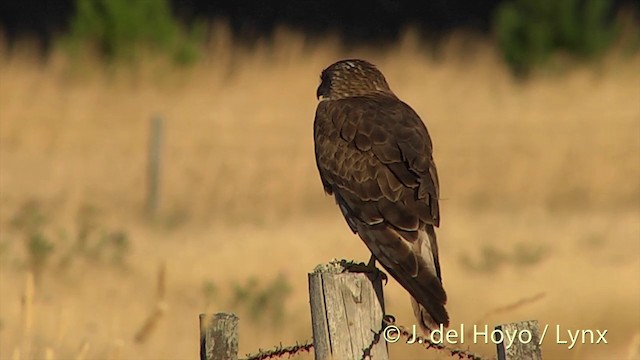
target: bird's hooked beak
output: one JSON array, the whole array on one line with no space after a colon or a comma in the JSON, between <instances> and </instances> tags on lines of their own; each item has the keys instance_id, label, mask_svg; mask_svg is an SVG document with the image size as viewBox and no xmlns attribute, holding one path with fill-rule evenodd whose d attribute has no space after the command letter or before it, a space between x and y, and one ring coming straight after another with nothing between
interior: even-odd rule
<instances>
[{"instance_id":1,"label":"bird's hooked beak","mask_svg":"<svg viewBox=\"0 0 640 360\"><path fill-rule=\"evenodd\" d=\"M318 100L323 101L328 100L329 96L328 95L330 88L330 83L328 80L322 79L322 80L316 91L316 96Z\"/></svg>"},{"instance_id":2,"label":"bird's hooked beak","mask_svg":"<svg viewBox=\"0 0 640 360\"><path fill-rule=\"evenodd\" d=\"M322 88L321 90L322 85L322 83L318 88L316 92L316 96L319 101L322 101L327 100L327 96L324 94L323 93Z\"/></svg>"}]
</instances>

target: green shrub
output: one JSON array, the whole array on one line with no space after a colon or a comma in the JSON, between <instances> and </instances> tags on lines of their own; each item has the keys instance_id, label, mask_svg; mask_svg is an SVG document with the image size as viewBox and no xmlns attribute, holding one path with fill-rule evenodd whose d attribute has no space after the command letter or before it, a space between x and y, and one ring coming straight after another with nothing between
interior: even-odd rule
<instances>
[{"instance_id":1,"label":"green shrub","mask_svg":"<svg viewBox=\"0 0 640 360\"><path fill-rule=\"evenodd\" d=\"M611 19L610 13L612 8L610 0L516 0L504 2L498 7L494 17L495 34L500 48L506 61L516 73L526 73L533 67L544 63L552 53L561 50L578 57L589 59L600 54L612 43L616 33L616 26Z\"/></svg>"},{"instance_id":2,"label":"green shrub","mask_svg":"<svg viewBox=\"0 0 640 360\"><path fill-rule=\"evenodd\" d=\"M111 264L119 266L125 265L127 256L130 249L130 241L126 232L121 229L116 229L104 226L101 221L101 213L99 209L90 205L85 204L79 208L76 217L76 221L75 236L71 245L64 254L61 259L60 264L62 268L69 267L75 260L80 259L94 263L98 263Z\"/></svg>"},{"instance_id":3,"label":"green shrub","mask_svg":"<svg viewBox=\"0 0 640 360\"><path fill-rule=\"evenodd\" d=\"M512 251L505 249L497 248L491 245L486 245L481 248L479 255L472 257L467 252L460 254L459 260L461 264L466 270L476 273L492 273L508 265L523 267L531 266L539 263L546 258L550 251L546 246L538 244L520 243L515 243Z\"/></svg>"},{"instance_id":4,"label":"green shrub","mask_svg":"<svg viewBox=\"0 0 640 360\"><path fill-rule=\"evenodd\" d=\"M20 238L24 247L26 258L24 262L27 269L33 273L36 281L39 282L45 272L51 269L65 270L78 260L82 260L86 264L107 264L125 268L130 248L130 241L126 232L121 229L114 229L103 224L100 218L100 212L97 208L87 205L81 206L78 210L75 227L71 229L75 236L68 237L63 229L56 230L51 220L52 209L48 209L40 202L36 200L31 200L24 203L13 216L9 224L14 233L11 235ZM3 241L0 245L0 250L7 245Z\"/></svg>"},{"instance_id":5,"label":"green shrub","mask_svg":"<svg viewBox=\"0 0 640 360\"><path fill-rule=\"evenodd\" d=\"M189 63L194 61L198 54L197 43L202 34L202 27L197 25L192 28L189 33L185 33L171 13L168 0L75 0L76 10L71 22L70 32L67 38L73 49L80 50L89 45L93 46L103 55L109 59L133 59L141 49L167 53L178 63Z\"/></svg>"},{"instance_id":6,"label":"green shrub","mask_svg":"<svg viewBox=\"0 0 640 360\"><path fill-rule=\"evenodd\" d=\"M54 248L54 243L45 233L45 227L48 221L40 203L36 201L28 201L23 205L13 217L10 224L13 230L21 233L27 257L27 264L28 268L34 275L36 281L39 281L53 254Z\"/></svg>"},{"instance_id":7,"label":"green shrub","mask_svg":"<svg viewBox=\"0 0 640 360\"><path fill-rule=\"evenodd\" d=\"M250 319L256 322L261 323L265 322L276 326L281 324L285 317L285 306L286 300L291 292L291 287L287 279L284 276L280 275L267 284L260 281L255 277L249 278L245 284L233 284L231 303L235 306L239 306L248 310Z\"/></svg>"}]
</instances>

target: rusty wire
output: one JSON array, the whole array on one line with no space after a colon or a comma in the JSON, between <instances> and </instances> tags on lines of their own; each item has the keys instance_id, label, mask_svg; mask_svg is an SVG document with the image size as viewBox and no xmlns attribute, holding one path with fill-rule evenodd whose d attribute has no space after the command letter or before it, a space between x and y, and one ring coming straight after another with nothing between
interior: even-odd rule
<instances>
[{"instance_id":1,"label":"rusty wire","mask_svg":"<svg viewBox=\"0 0 640 360\"><path fill-rule=\"evenodd\" d=\"M271 349L258 349L258 352L254 354L247 354L243 360L260 360L280 358L286 356L290 357L302 352L310 352L313 347L313 341L311 339L304 342L289 346L284 346L280 344ZM477 360L487 360L492 358L482 357L467 350L448 347L440 343L436 343L425 337L416 335L415 339L419 344L423 345L425 350L434 349L449 353L453 357L457 357L458 359ZM414 334L405 327L395 323L395 318L390 315L386 315L383 320L381 330L377 332L373 331L374 335L372 342L367 348L363 349L363 360L368 357L373 346L380 341L383 330L389 326L395 326L398 330L400 335L407 339L413 338Z\"/></svg>"}]
</instances>

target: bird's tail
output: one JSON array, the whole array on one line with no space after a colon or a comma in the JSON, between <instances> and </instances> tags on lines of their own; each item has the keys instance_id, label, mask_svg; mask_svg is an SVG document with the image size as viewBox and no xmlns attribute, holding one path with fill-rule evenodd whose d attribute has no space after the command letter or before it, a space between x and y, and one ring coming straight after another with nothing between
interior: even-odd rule
<instances>
[{"instance_id":1,"label":"bird's tail","mask_svg":"<svg viewBox=\"0 0 640 360\"><path fill-rule=\"evenodd\" d=\"M417 280L424 286L429 288L428 292L436 296L423 297L419 300L412 296L411 301L413 310L419 325L425 334L429 334L433 330L438 328L441 324L446 327L449 325L449 317L444 305L446 302L446 294L441 282L441 278L436 235L433 226L427 224L425 230L419 230L419 241L416 242L420 247L419 251L426 263L429 272Z\"/></svg>"},{"instance_id":2,"label":"bird's tail","mask_svg":"<svg viewBox=\"0 0 640 360\"><path fill-rule=\"evenodd\" d=\"M411 297L411 302L414 314L423 333L428 336L433 330L438 329L441 323L444 327L448 326L448 317L446 322L439 322L434 319L428 309L419 303L417 301L415 298Z\"/></svg>"},{"instance_id":3,"label":"bird's tail","mask_svg":"<svg viewBox=\"0 0 640 360\"><path fill-rule=\"evenodd\" d=\"M387 271L411 294L414 312L422 329L428 334L429 329L435 329L441 324L448 327L449 317L445 308L446 294L441 282L440 270L435 232L432 225L428 225L416 231L403 231L382 223L372 226L358 226L358 232L374 255Z\"/></svg>"}]
</instances>

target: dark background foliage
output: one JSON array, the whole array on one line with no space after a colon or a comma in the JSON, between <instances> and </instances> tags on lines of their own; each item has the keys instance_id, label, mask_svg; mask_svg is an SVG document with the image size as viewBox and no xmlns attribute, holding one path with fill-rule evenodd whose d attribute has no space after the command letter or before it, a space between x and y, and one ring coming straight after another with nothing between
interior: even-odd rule
<instances>
[{"instance_id":1,"label":"dark background foliage","mask_svg":"<svg viewBox=\"0 0 640 360\"><path fill-rule=\"evenodd\" d=\"M120 58L133 58L139 48L161 49L179 64L189 64L198 60L199 46L207 36L207 25L217 20L229 25L236 41L250 45L260 38L269 37L278 26L285 26L304 33L311 38L329 33L339 34L346 46L365 44L382 46L397 39L403 29L410 27L419 31L425 44L436 45L443 36L455 30L462 30L494 38L504 60L515 74L526 75L534 68L544 64L555 53L561 52L583 59L596 59L623 33L624 21L635 17L634 23L638 24L638 1L622 0L482 0L473 1L453 0L412 1L386 0L317 1L303 0L241 1L167 0L88 0L40 1L22 1L4 2L0 27L4 32L10 49L21 37L35 38L44 55L53 47L56 39L62 39L76 54L88 44L109 60ZM628 47L635 51L640 47L640 36L636 26Z\"/></svg>"},{"instance_id":2,"label":"dark background foliage","mask_svg":"<svg viewBox=\"0 0 640 360\"><path fill-rule=\"evenodd\" d=\"M209 19L222 18L227 19L236 35L248 40L270 33L277 24L285 24L312 34L316 34L331 30L340 32L348 42L392 40L405 25L415 25L435 36L457 28L464 28L485 32L490 31L494 10L505 1L493 0L440 0L418 1L382 0L323 0L281 0L259 1L241 0L237 1L173 0L171 4L174 12L182 21L189 22L195 19ZM36 36L45 47L50 45L53 37L67 30L75 8L75 0L23 0L19 1L3 1L0 5L0 26L10 42L22 36ZM639 4L637 0L614 0L612 9L619 9L622 5Z\"/></svg>"}]
</instances>

